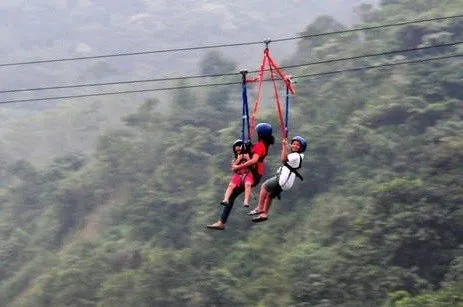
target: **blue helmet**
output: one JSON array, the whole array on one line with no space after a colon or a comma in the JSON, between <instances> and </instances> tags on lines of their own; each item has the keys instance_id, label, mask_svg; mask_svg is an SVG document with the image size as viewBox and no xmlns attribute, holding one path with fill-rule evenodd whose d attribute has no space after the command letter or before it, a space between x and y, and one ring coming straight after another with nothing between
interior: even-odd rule
<instances>
[{"instance_id":1,"label":"blue helmet","mask_svg":"<svg viewBox=\"0 0 463 307\"><path fill-rule=\"evenodd\" d=\"M259 138L262 138L272 136L272 132L273 133L271 124L267 123L260 123L256 125L255 129Z\"/></svg>"},{"instance_id":2,"label":"blue helmet","mask_svg":"<svg viewBox=\"0 0 463 307\"><path fill-rule=\"evenodd\" d=\"M291 139L291 144L295 141L297 141L301 144L299 152L305 152L307 147L307 143L306 139L300 136L296 136Z\"/></svg>"}]
</instances>

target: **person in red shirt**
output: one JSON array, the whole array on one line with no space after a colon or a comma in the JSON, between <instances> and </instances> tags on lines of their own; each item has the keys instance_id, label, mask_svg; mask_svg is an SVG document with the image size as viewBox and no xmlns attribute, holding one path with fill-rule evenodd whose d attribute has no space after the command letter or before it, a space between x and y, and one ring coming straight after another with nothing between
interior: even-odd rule
<instances>
[{"instance_id":1,"label":"person in red shirt","mask_svg":"<svg viewBox=\"0 0 463 307\"><path fill-rule=\"evenodd\" d=\"M232 170L235 172L241 170L241 169L252 168L254 180L253 186L257 185L260 181L265 171L264 161L268 153L269 146L274 144L275 140L273 135L272 126L268 123L259 123L255 128L257 133L258 141L251 149L251 159L241 164L232 164ZM235 200L244 190L242 185L235 188L231 194L229 201L224 207L220 219L213 224L207 226L208 229L224 230L227 221Z\"/></svg>"}]
</instances>

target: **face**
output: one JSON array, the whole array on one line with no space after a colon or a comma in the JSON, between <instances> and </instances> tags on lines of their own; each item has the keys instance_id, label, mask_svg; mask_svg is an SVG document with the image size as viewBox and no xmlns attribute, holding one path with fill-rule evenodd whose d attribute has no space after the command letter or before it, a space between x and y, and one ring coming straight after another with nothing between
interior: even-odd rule
<instances>
[{"instance_id":1,"label":"face","mask_svg":"<svg viewBox=\"0 0 463 307\"><path fill-rule=\"evenodd\" d=\"M237 145L234 147L234 151L238 154L242 153L241 152L241 145Z\"/></svg>"},{"instance_id":2,"label":"face","mask_svg":"<svg viewBox=\"0 0 463 307\"><path fill-rule=\"evenodd\" d=\"M299 141L296 140L292 142L291 145L291 150L294 152L299 152L301 148L301 145Z\"/></svg>"}]
</instances>

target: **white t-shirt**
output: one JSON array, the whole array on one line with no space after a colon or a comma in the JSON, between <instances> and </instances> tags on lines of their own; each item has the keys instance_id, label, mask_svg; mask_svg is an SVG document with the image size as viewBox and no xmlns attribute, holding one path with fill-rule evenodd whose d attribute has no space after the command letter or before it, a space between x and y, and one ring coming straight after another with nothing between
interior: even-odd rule
<instances>
[{"instance_id":1,"label":"white t-shirt","mask_svg":"<svg viewBox=\"0 0 463 307\"><path fill-rule=\"evenodd\" d=\"M281 166L278 170L279 176L279 184L282 189L283 190L287 190L291 188L295 180L296 176L289 168L285 166ZM288 154L287 160L288 158L287 164L293 168L297 169L301 166L303 158L304 158L304 154L295 152L291 152L293 153Z\"/></svg>"}]
</instances>

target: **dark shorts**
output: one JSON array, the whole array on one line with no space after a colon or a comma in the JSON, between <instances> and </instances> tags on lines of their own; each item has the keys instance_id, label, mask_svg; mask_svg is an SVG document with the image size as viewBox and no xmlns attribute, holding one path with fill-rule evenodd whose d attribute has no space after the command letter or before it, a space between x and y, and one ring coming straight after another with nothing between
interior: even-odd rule
<instances>
[{"instance_id":1,"label":"dark shorts","mask_svg":"<svg viewBox=\"0 0 463 307\"><path fill-rule=\"evenodd\" d=\"M255 173L257 174L253 174L253 183L252 187L254 187L259 184L262 178L262 175Z\"/></svg>"},{"instance_id":2,"label":"dark shorts","mask_svg":"<svg viewBox=\"0 0 463 307\"><path fill-rule=\"evenodd\" d=\"M277 176L275 176L266 180L263 184L264 188L266 189L269 194L269 196L272 200L273 199L276 197L280 198L280 195L282 191L281 187L279 184Z\"/></svg>"}]
</instances>

